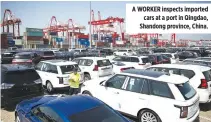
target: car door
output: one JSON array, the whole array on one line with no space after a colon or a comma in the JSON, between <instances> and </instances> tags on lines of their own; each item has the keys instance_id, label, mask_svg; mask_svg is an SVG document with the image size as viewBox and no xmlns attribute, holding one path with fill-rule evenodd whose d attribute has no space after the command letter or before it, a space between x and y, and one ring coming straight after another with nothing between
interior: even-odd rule
<instances>
[{"instance_id":1,"label":"car door","mask_svg":"<svg viewBox=\"0 0 211 122\"><path fill-rule=\"evenodd\" d=\"M117 74L115 75L106 81L105 80L104 85L100 85L96 90L95 97L96 97L103 101L107 104L113 108L117 110L120 110L120 99L119 95L121 94L121 91L123 91L123 87L125 83L126 79L127 81L127 77L128 76L124 75Z\"/></svg>"},{"instance_id":2,"label":"car door","mask_svg":"<svg viewBox=\"0 0 211 122\"><path fill-rule=\"evenodd\" d=\"M46 75L47 80L51 82L53 86L54 87L55 87L59 84L58 73L57 66L56 65L48 64L47 62L46 67L47 67L45 77Z\"/></svg>"},{"instance_id":3,"label":"car door","mask_svg":"<svg viewBox=\"0 0 211 122\"><path fill-rule=\"evenodd\" d=\"M148 103L149 95L149 90L148 81L146 79L142 78L129 76L127 81L125 85L124 86L123 90L119 93L120 105L120 111L134 116L137 116L138 111L143 108L146 108Z\"/></svg>"}]
</instances>

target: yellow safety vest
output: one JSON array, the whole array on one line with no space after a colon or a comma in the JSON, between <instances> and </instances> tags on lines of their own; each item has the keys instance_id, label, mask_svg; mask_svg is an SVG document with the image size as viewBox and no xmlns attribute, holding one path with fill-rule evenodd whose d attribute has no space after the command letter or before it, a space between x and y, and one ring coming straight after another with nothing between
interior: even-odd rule
<instances>
[{"instance_id":1,"label":"yellow safety vest","mask_svg":"<svg viewBox=\"0 0 211 122\"><path fill-rule=\"evenodd\" d=\"M79 88L80 80L80 75L78 72L77 74L71 73L70 76L69 84L71 88Z\"/></svg>"}]
</instances>

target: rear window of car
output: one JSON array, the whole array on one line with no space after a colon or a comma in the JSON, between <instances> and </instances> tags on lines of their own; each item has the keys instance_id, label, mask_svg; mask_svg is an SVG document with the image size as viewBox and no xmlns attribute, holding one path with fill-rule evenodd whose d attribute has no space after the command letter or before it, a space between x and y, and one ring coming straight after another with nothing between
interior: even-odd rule
<instances>
[{"instance_id":1,"label":"rear window of car","mask_svg":"<svg viewBox=\"0 0 211 122\"><path fill-rule=\"evenodd\" d=\"M127 50L120 50L117 52L127 52Z\"/></svg>"},{"instance_id":2,"label":"rear window of car","mask_svg":"<svg viewBox=\"0 0 211 122\"><path fill-rule=\"evenodd\" d=\"M97 65L100 67L112 65L110 61L107 59L103 59L105 60L99 60L97 61Z\"/></svg>"},{"instance_id":3,"label":"rear window of car","mask_svg":"<svg viewBox=\"0 0 211 122\"><path fill-rule=\"evenodd\" d=\"M40 79L40 77L36 71L32 69L27 69L29 70L17 71L10 71L6 73L4 78L3 82L8 83L16 83L18 84L21 83L19 84L24 83L32 83L36 80Z\"/></svg>"},{"instance_id":4,"label":"rear window of car","mask_svg":"<svg viewBox=\"0 0 211 122\"><path fill-rule=\"evenodd\" d=\"M2 54L2 57L13 57L13 54L11 53L6 53Z\"/></svg>"},{"instance_id":5,"label":"rear window of car","mask_svg":"<svg viewBox=\"0 0 211 122\"><path fill-rule=\"evenodd\" d=\"M49 56L54 55L53 51L45 51L44 54L44 56Z\"/></svg>"},{"instance_id":6,"label":"rear window of car","mask_svg":"<svg viewBox=\"0 0 211 122\"><path fill-rule=\"evenodd\" d=\"M165 54L163 55L169 58L172 58L172 55L170 54Z\"/></svg>"},{"instance_id":7,"label":"rear window of car","mask_svg":"<svg viewBox=\"0 0 211 122\"><path fill-rule=\"evenodd\" d=\"M71 122L125 122L125 120L116 113L108 107L104 105L90 109L87 110L71 116L69 118Z\"/></svg>"},{"instance_id":8,"label":"rear window of car","mask_svg":"<svg viewBox=\"0 0 211 122\"><path fill-rule=\"evenodd\" d=\"M79 73L81 71L79 67L77 66L79 65L62 65L64 66L60 66L60 67L62 74L69 74L74 71L72 70L75 68L79 69L78 70Z\"/></svg>"},{"instance_id":9,"label":"rear window of car","mask_svg":"<svg viewBox=\"0 0 211 122\"><path fill-rule=\"evenodd\" d=\"M204 71L203 74L205 78L208 82L211 81L211 70L207 70L209 71Z\"/></svg>"},{"instance_id":10,"label":"rear window of car","mask_svg":"<svg viewBox=\"0 0 211 122\"><path fill-rule=\"evenodd\" d=\"M142 58L142 62L145 63L149 63L149 58Z\"/></svg>"},{"instance_id":11,"label":"rear window of car","mask_svg":"<svg viewBox=\"0 0 211 122\"><path fill-rule=\"evenodd\" d=\"M188 100L194 97L196 93L195 89L187 82L183 84L177 84L176 86L179 90L183 96L185 100Z\"/></svg>"},{"instance_id":12,"label":"rear window of car","mask_svg":"<svg viewBox=\"0 0 211 122\"><path fill-rule=\"evenodd\" d=\"M15 55L14 59L15 58L16 59L31 59L31 55L29 54L25 54L27 55Z\"/></svg>"}]
</instances>

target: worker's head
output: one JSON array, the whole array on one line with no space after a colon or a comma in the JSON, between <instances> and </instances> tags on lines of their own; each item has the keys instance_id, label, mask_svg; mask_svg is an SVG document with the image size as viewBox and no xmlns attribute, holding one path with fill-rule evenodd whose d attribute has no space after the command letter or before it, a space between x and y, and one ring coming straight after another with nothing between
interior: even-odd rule
<instances>
[{"instance_id":1,"label":"worker's head","mask_svg":"<svg viewBox=\"0 0 211 122\"><path fill-rule=\"evenodd\" d=\"M76 74L78 70L77 68L74 68L73 71L74 74Z\"/></svg>"}]
</instances>

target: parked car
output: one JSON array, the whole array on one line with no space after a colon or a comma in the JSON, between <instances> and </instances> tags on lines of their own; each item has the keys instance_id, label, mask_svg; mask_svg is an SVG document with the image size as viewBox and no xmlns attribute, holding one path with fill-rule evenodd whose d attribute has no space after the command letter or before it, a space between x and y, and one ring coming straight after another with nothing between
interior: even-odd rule
<instances>
[{"instance_id":1,"label":"parked car","mask_svg":"<svg viewBox=\"0 0 211 122\"><path fill-rule=\"evenodd\" d=\"M15 55L12 61L12 64L19 64L32 66L37 64L41 61L41 57L38 55L36 54L38 53L31 52L23 52L19 53L15 54Z\"/></svg>"},{"instance_id":2,"label":"parked car","mask_svg":"<svg viewBox=\"0 0 211 122\"><path fill-rule=\"evenodd\" d=\"M15 111L15 121L18 122L129 122L129 120L124 117L119 113L114 110L113 109L96 98L81 95L73 96L63 96L59 95L55 96L56 95L52 96L47 96L37 97L29 100L25 100L18 104Z\"/></svg>"},{"instance_id":3,"label":"parked car","mask_svg":"<svg viewBox=\"0 0 211 122\"><path fill-rule=\"evenodd\" d=\"M197 53L189 51L181 51L183 52L178 52L179 60L181 61L187 58L197 58L198 57Z\"/></svg>"},{"instance_id":4,"label":"parked car","mask_svg":"<svg viewBox=\"0 0 211 122\"><path fill-rule=\"evenodd\" d=\"M156 71L165 72L173 74L176 74L184 76L190 79L189 81L192 86L196 89L200 96L200 103L207 103L211 102L211 68L204 66L194 65L188 64L190 65L180 64L160 64L158 65L152 66L149 68L147 68L147 70L151 70Z\"/></svg>"},{"instance_id":5,"label":"parked car","mask_svg":"<svg viewBox=\"0 0 211 122\"><path fill-rule=\"evenodd\" d=\"M76 58L72 60L72 61L77 63L84 73L84 75L85 81L89 80L93 78L98 78L103 76L107 76L113 74L113 68L112 63L109 61L110 60L102 57L82 57L80 58Z\"/></svg>"},{"instance_id":6,"label":"parked car","mask_svg":"<svg viewBox=\"0 0 211 122\"><path fill-rule=\"evenodd\" d=\"M133 67L137 69L143 69L148 67L151 66L151 63L148 57L149 56L118 56L114 58L110 61L115 62L121 62L125 64L130 67Z\"/></svg>"},{"instance_id":7,"label":"parked car","mask_svg":"<svg viewBox=\"0 0 211 122\"><path fill-rule=\"evenodd\" d=\"M19 52L16 51L7 51L1 54L1 60L2 62L0 63L5 64L11 64L15 54Z\"/></svg>"},{"instance_id":8,"label":"parked car","mask_svg":"<svg viewBox=\"0 0 211 122\"><path fill-rule=\"evenodd\" d=\"M41 56L41 60L50 60L55 59L55 56L53 51L47 50L43 50L41 51L33 51L36 53L40 56Z\"/></svg>"},{"instance_id":9,"label":"parked car","mask_svg":"<svg viewBox=\"0 0 211 122\"><path fill-rule=\"evenodd\" d=\"M76 68L78 69L78 71L81 75L81 81L79 82L83 83L84 81L84 75L80 68L79 68L77 63L69 61L61 60L48 60L44 61L41 61L35 68L36 70L40 76L42 80L42 85L46 88L49 93L53 92L56 89L69 89L69 76L72 71L73 73L73 69Z\"/></svg>"},{"instance_id":10,"label":"parked car","mask_svg":"<svg viewBox=\"0 0 211 122\"><path fill-rule=\"evenodd\" d=\"M169 58L170 58L170 62L173 63L178 63L179 61L179 56L175 53L161 53L161 55L163 55Z\"/></svg>"},{"instance_id":11,"label":"parked car","mask_svg":"<svg viewBox=\"0 0 211 122\"><path fill-rule=\"evenodd\" d=\"M114 55L121 56L130 56L134 55L134 52L132 50L128 49L123 49L125 50L118 50L114 52Z\"/></svg>"},{"instance_id":12,"label":"parked car","mask_svg":"<svg viewBox=\"0 0 211 122\"><path fill-rule=\"evenodd\" d=\"M155 122L191 122L195 120L199 115L199 96L195 89L190 85L188 81L189 79L185 77L177 75L171 75L164 73L159 72L136 69L131 69L123 71L123 73L113 75L113 76L107 79L100 79L92 80L85 82L82 88L81 93L98 98L116 110L126 115L137 118L138 122L148 121L149 120ZM167 116L166 112L168 111L172 111Z\"/></svg>"},{"instance_id":13,"label":"parked car","mask_svg":"<svg viewBox=\"0 0 211 122\"><path fill-rule=\"evenodd\" d=\"M112 62L113 66L113 72L116 73L120 73L125 70L130 69L134 69L134 67L129 66L124 63L120 62Z\"/></svg>"},{"instance_id":14,"label":"parked car","mask_svg":"<svg viewBox=\"0 0 211 122\"><path fill-rule=\"evenodd\" d=\"M42 82L39 75L37 73L34 69L24 66L12 64L4 64L2 65L1 66L1 105L4 106L8 106L12 104L15 104L21 100L31 98L35 96L43 95Z\"/></svg>"}]
</instances>

